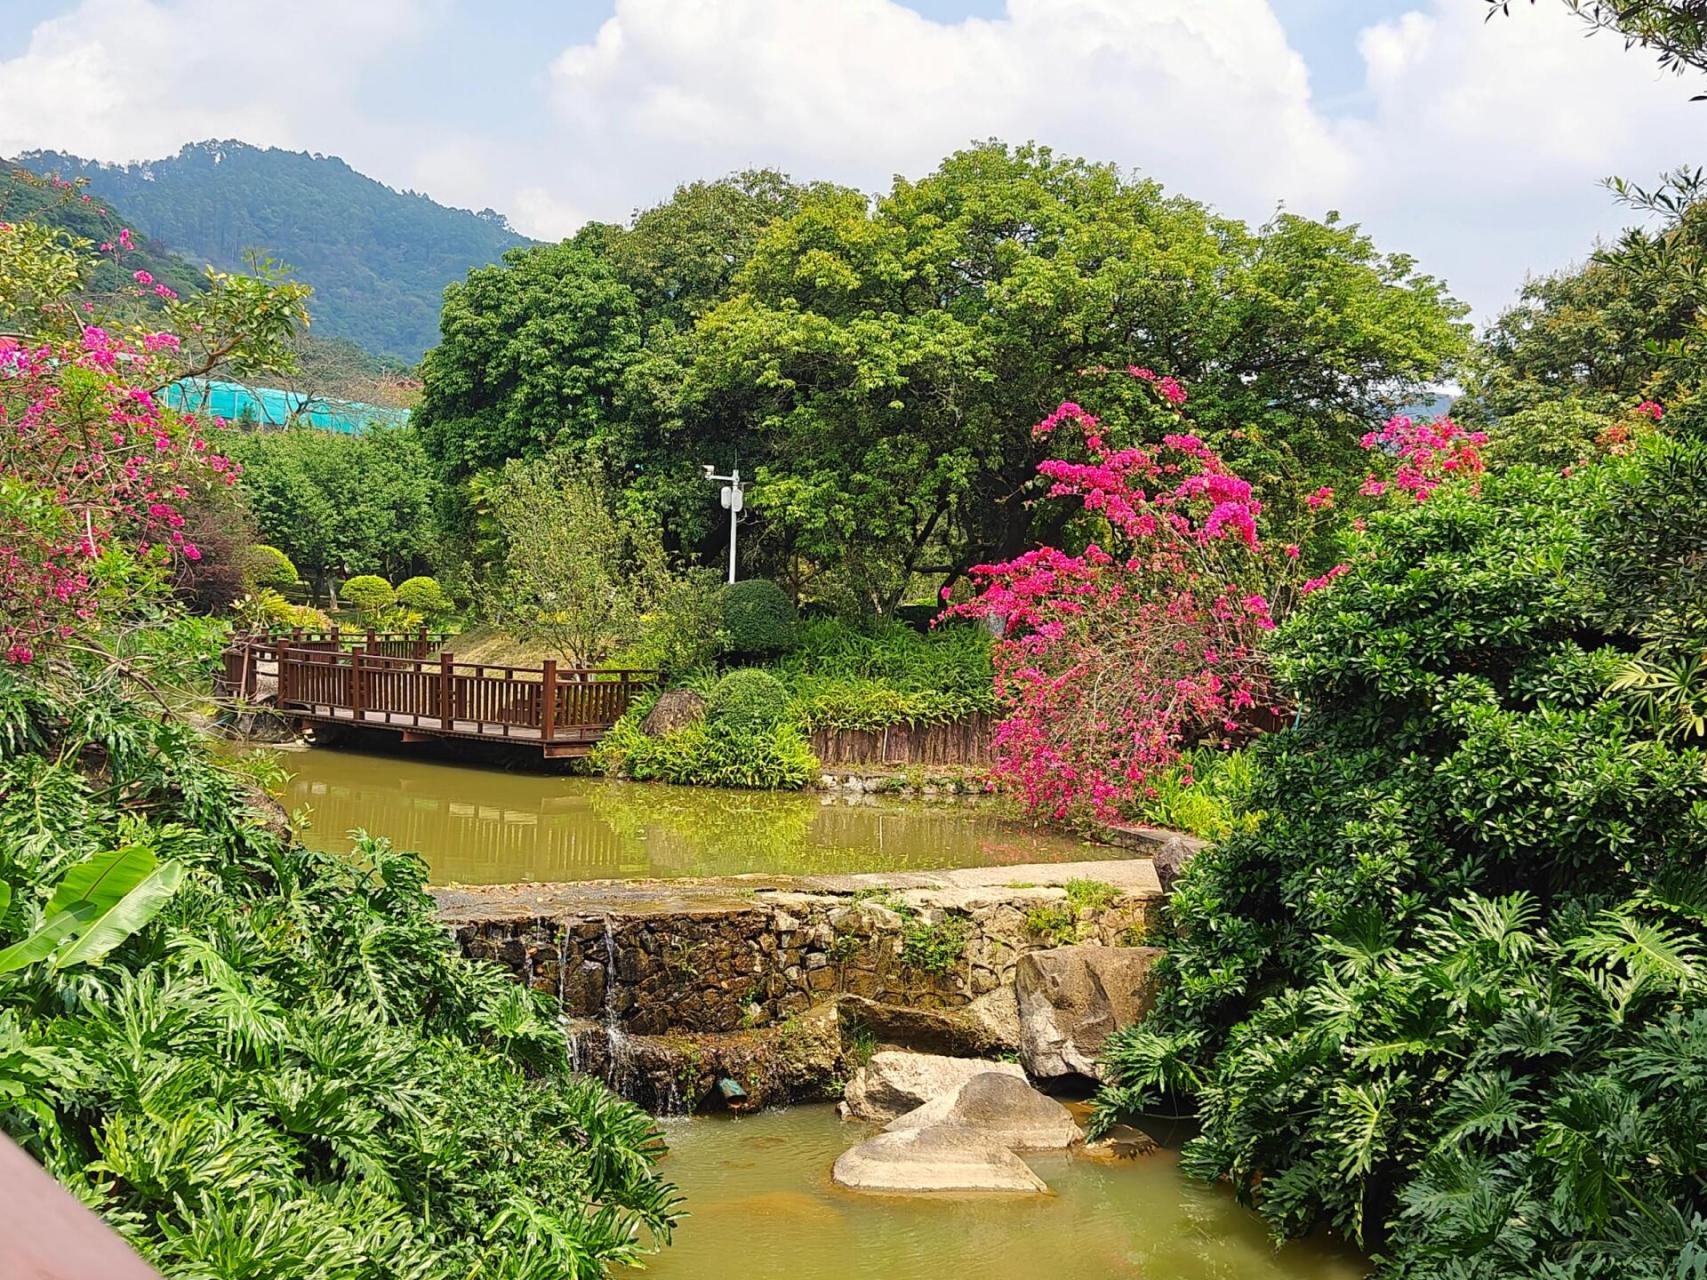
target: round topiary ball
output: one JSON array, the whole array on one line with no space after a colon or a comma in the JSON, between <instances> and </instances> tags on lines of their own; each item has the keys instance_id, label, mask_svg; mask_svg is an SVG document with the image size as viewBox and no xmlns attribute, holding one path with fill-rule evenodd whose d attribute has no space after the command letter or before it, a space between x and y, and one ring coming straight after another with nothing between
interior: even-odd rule
<instances>
[{"instance_id":1,"label":"round topiary ball","mask_svg":"<svg viewBox=\"0 0 1707 1280\"><path fill-rule=\"evenodd\" d=\"M298 582L299 574L294 564L286 554L275 547L264 544L256 544L248 548L248 572L251 583L257 587L277 587L292 586Z\"/></svg>"},{"instance_id":2,"label":"round topiary ball","mask_svg":"<svg viewBox=\"0 0 1707 1280\"><path fill-rule=\"evenodd\" d=\"M729 672L716 685L706 706L706 722L714 728L728 732L769 731L787 719L789 697L786 689L776 677L763 670L746 668Z\"/></svg>"},{"instance_id":3,"label":"round topiary ball","mask_svg":"<svg viewBox=\"0 0 1707 1280\"><path fill-rule=\"evenodd\" d=\"M344 583L340 593L343 600L347 605L363 611L375 611L388 608L396 602L396 594L392 586L383 578L376 575L365 574L353 577Z\"/></svg>"},{"instance_id":4,"label":"round topiary ball","mask_svg":"<svg viewBox=\"0 0 1707 1280\"><path fill-rule=\"evenodd\" d=\"M434 577L421 575L407 579L396 587L395 599L398 604L423 614L431 615L448 612L455 606Z\"/></svg>"},{"instance_id":5,"label":"round topiary ball","mask_svg":"<svg viewBox=\"0 0 1707 1280\"><path fill-rule=\"evenodd\" d=\"M793 647L795 641L796 611L788 596L772 580L755 578L730 584L723 590L722 607L724 628L729 638L730 651L740 655L759 657L779 654Z\"/></svg>"}]
</instances>

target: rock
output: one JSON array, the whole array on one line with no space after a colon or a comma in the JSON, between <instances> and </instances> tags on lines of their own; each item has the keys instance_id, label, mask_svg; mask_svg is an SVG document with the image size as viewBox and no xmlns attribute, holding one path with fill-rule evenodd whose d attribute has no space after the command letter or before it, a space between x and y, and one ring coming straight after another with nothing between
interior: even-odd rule
<instances>
[{"instance_id":1,"label":"rock","mask_svg":"<svg viewBox=\"0 0 1707 1280\"><path fill-rule=\"evenodd\" d=\"M673 731L701 721L705 716L706 700L692 689L672 689L662 694L642 722L641 731L649 737L662 737Z\"/></svg>"},{"instance_id":2,"label":"rock","mask_svg":"<svg viewBox=\"0 0 1707 1280\"><path fill-rule=\"evenodd\" d=\"M973 1076L989 1073L1005 1074L1024 1083L1023 1070L1016 1064L893 1051L876 1052L866 1065L855 1070L846 1087L843 1116L885 1122L911 1112L932 1099L952 1093Z\"/></svg>"},{"instance_id":3,"label":"rock","mask_svg":"<svg viewBox=\"0 0 1707 1280\"><path fill-rule=\"evenodd\" d=\"M874 976L856 971L848 974L841 1009L845 1025L866 1033L880 1043L902 1046L913 1051L959 1057L991 1056L1017 1048L1019 1031L1017 1012L1002 988L961 1009L931 1009L887 1003L863 997L860 993L876 991L878 984Z\"/></svg>"},{"instance_id":4,"label":"rock","mask_svg":"<svg viewBox=\"0 0 1707 1280\"><path fill-rule=\"evenodd\" d=\"M832 1178L837 1184L855 1190L874 1192L987 1192L1040 1193L1048 1191L1042 1180L1012 1151L984 1140L973 1131L947 1126L939 1126L878 1135L842 1154L833 1165Z\"/></svg>"},{"instance_id":5,"label":"rock","mask_svg":"<svg viewBox=\"0 0 1707 1280\"><path fill-rule=\"evenodd\" d=\"M1068 1149L1082 1142L1082 1133L1067 1108L1033 1088L1023 1077L993 1070L969 1077L957 1089L934 1098L888 1124L885 1132L901 1132L938 1126L963 1128L992 1143L1016 1151L1055 1151Z\"/></svg>"},{"instance_id":6,"label":"rock","mask_svg":"<svg viewBox=\"0 0 1707 1280\"><path fill-rule=\"evenodd\" d=\"M1163 841L1160 848L1152 855L1152 861L1163 895L1170 894L1173 886L1190 862L1205 845L1204 841L1178 834L1173 834Z\"/></svg>"},{"instance_id":7,"label":"rock","mask_svg":"<svg viewBox=\"0 0 1707 1280\"><path fill-rule=\"evenodd\" d=\"M1140 1021L1154 999L1150 970L1163 950L1149 947L1070 946L1028 953L1020 958L1014 978L1018 1004L1021 1061L1033 1078L1050 1079L1076 1075L1100 1080L1097 1058L1110 1033Z\"/></svg>"},{"instance_id":8,"label":"rock","mask_svg":"<svg viewBox=\"0 0 1707 1280\"><path fill-rule=\"evenodd\" d=\"M1134 1159L1151 1154L1160 1149L1160 1145L1153 1137L1139 1129L1123 1124L1115 1124L1100 1138L1086 1144L1083 1153L1086 1157L1106 1163L1111 1163Z\"/></svg>"}]
</instances>

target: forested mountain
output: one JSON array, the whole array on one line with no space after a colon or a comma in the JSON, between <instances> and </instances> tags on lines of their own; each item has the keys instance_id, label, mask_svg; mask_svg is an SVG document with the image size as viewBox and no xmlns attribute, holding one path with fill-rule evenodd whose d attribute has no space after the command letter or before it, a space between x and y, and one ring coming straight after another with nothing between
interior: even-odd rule
<instances>
[{"instance_id":1,"label":"forested mountain","mask_svg":"<svg viewBox=\"0 0 1707 1280\"><path fill-rule=\"evenodd\" d=\"M413 362L436 341L443 288L473 267L496 262L507 248L530 243L492 209L477 213L441 206L422 194L397 191L359 173L339 158L212 141L189 145L169 159L117 166L54 152L31 152L18 161L36 171L90 179L89 192L124 209L144 232L189 259L228 269L240 266L247 250L258 249L289 264L315 291L313 306L317 332L350 340L371 351Z\"/></svg>"}]
</instances>

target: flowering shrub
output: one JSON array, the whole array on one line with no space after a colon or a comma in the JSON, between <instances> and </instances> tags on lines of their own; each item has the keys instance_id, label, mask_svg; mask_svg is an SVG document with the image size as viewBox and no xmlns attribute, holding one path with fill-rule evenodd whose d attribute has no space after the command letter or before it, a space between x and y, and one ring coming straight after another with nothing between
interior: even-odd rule
<instances>
[{"instance_id":1,"label":"flowering shrub","mask_svg":"<svg viewBox=\"0 0 1707 1280\"><path fill-rule=\"evenodd\" d=\"M187 507L200 489L234 483L237 467L211 446L200 424L167 408L148 390L159 353L175 350L178 341L169 333L146 334L136 343L90 326L76 343L0 338L0 647L9 663L30 663L42 647L98 622L97 614L121 583L137 589L149 577L159 580L202 557L202 550L185 532Z\"/></svg>"},{"instance_id":2,"label":"flowering shrub","mask_svg":"<svg viewBox=\"0 0 1707 1280\"><path fill-rule=\"evenodd\" d=\"M1012 708L996 734L997 772L1033 811L1060 817L1079 807L1105 817L1144 792L1149 777L1177 760L1182 748L1205 738L1233 741L1249 732L1254 714L1276 702L1257 640L1275 624L1261 583L1280 576L1257 532L1261 505L1250 487L1194 434L1168 434L1159 448L1112 448L1102 435L1098 418L1068 402L1035 426L1040 437L1076 427L1088 460L1048 459L1038 470L1052 481L1050 496L1075 499L1103 531L1077 554L1046 546L1004 563L974 567L978 594L947 613L1001 624L1003 636L993 648L998 696ZM1152 386L1160 400L1176 409L1187 399L1184 388L1145 369L1127 372Z\"/></svg>"},{"instance_id":3,"label":"flowering shrub","mask_svg":"<svg viewBox=\"0 0 1707 1280\"><path fill-rule=\"evenodd\" d=\"M207 551L193 529L216 531L202 498L234 483L238 468L209 442L218 420L207 423L170 409L158 397L172 382L238 364L257 371L288 366L288 339L305 317L306 286L284 283L268 265L249 277L208 271L206 291L186 300L142 270L118 294L98 296L87 291L98 258L89 242L31 222L0 222L0 321L17 336L0 337L0 657L14 666L33 662L45 646L97 630L102 615L118 615L195 567ZM136 246L129 229L118 228L98 252L114 265ZM76 183L52 182L67 200L79 197Z\"/></svg>"}]
</instances>

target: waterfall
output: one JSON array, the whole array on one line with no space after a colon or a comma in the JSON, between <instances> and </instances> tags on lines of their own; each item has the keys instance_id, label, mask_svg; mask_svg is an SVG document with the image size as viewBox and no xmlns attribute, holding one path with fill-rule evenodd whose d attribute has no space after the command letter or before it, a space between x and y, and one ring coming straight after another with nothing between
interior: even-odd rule
<instances>
[{"instance_id":1,"label":"waterfall","mask_svg":"<svg viewBox=\"0 0 1707 1280\"><path fill-rule=\"evenodd\" d=\"M608 912L604 915L605 975L603 1010L603 1025L608 1049L607 1084L621 1096L629 1096L625 1089L632 1084L632 1063L627 1033L620 1024L617 1007L618 991L617 952L613 917Z\"/></svg>"}]
</instances>

